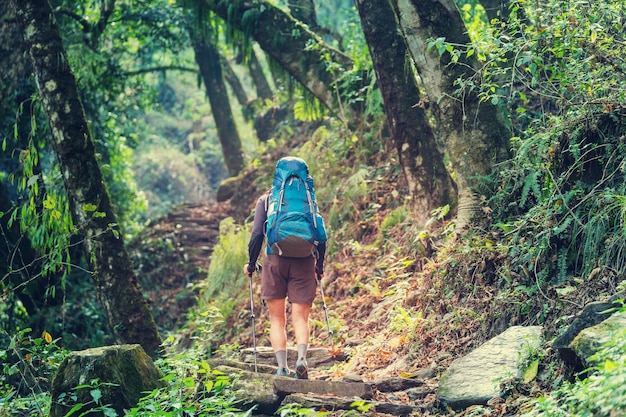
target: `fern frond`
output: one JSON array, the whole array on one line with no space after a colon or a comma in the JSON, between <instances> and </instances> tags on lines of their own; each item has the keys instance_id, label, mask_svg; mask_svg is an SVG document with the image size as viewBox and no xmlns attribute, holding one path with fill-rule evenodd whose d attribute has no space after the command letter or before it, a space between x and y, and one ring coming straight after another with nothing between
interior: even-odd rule
<instances>
[{"instance_id":1,"label":"fern frond","mask_svg":"<svg viewBox=\"0 0 626 417\"><path fill-rule=\"evenodd\" d=\"M534 171L529 174L524 180L519 205L520 208L524 208L528 199L531 190L534 193L535 197L540 198L541 194L538 181L541 171Z\"/></svg>"}]
</instances>

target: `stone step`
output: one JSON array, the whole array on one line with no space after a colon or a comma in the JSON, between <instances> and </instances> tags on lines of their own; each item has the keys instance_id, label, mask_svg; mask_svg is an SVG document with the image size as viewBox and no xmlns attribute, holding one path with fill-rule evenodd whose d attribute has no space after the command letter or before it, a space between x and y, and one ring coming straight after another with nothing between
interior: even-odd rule
<instances>
[{"instance_id":1,"label":"stone step","mask_svg":"<svg viewBox=\"0 0 626 417\"><path fill-rule=\"evenodd\" d=\"M343 362L347 360L347 354L340 352L338 353L332 352L327 348L309 348L307 352L307 361L310 368L316 368L324 366L331 366L338 362ZM257 346L257 363L261 363L269 365L276 365L276 360L275 355L271 347L263 346ZM240 361L248 363L254 363L254 348L246 348L241 350ZM295 364L297 357L297 350L294 348L287 348L287 355L288 363Z\"/></svg>"},{"instance_id":2,"label":"stone step","mask_svg":"<svg viewBox=\"0 0 626 417\"><path fill-rule=\"evenodd\" d=\"M281 397L296 393L307 394L329 395L330 394L340 397L351 398L357 397L363 399L371 399L373 396L373 391L370 385L363 383L332 381L310 380L302 380L286 377L277 377L274 382L274 387L275 393Z\"/></svg>"},{"instance_id":3,"label":"stone step","mask_svg":"<svg viewBox=\"0 0 626 417\"><path fill-rule=\"evenodd\" d=\"M383 415L402 417L407 417L419 413L422 409L410 405L376 401L367 401L334 397L329 396L325 397L313 396L305 394L290 394L283 399L282 405L293 404L297 404L301 407L327 411L350 410L357 412L359 416L369 415L379 417Z\"/></svg>"}]
</instances>

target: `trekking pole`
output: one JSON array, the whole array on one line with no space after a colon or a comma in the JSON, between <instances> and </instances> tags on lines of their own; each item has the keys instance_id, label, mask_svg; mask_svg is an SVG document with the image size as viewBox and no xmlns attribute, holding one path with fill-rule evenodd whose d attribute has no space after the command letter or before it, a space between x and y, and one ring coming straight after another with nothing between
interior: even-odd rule
<instances>
[{"instance_id":1,"label":"trekking pole","mask_svg":"<svg viewBox=\"0 0 626 417\"><path fill-rule=\"evenodd\" d=\"M317 276L319 286L323 305L323 309L325 314L325 317L327 324L329 336L332 342L332 340L333 332L330 325L328 313L328 308L325 299L324 292L321 279L323 278L320 274L316 274Z\"/></svg>"},{"instance_id":2,"label":"trekking pole","mask_svg":"<svg viewBox=\"0 0 626 417\"><path fill-rule=\"evenodd\" d=\"M254 368L255 372L258 372L257 361L257 355L258 355L256 343L255 326L255 322L254 303L253 299L252 278L252 273L249 274L250 292L250 302L251 314L252 336L253 346L254 364Z\"/></svg>"}]
</instances>

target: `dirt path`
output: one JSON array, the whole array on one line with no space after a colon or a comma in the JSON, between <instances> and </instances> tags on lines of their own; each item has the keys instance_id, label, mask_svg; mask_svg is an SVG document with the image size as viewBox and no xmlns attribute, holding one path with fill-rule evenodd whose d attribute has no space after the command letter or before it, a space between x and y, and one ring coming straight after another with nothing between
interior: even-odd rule
<instances>
[{"instance_id":1,"label":"dirt path","mask_svg":"<svg viewBox=\"0 0 626 417\"><path fill-rule=\"evenodd\" d=\"M172 330L183 324L187 310L195 304L196 291L193 286L206 277L213 247L217 243L220 221L232 214L229 202L208 204L186 204L175 208L167 215L151 223L143 233L131 242L129 251L138 272L140 281L146 295L150 302L155 320L161 329Z\"/></svg>"}]
</instances>

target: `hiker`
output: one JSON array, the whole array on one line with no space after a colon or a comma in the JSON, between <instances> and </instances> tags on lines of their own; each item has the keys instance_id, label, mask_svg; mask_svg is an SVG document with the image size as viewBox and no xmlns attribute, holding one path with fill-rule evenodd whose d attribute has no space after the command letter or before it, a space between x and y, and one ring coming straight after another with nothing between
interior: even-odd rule
<instances>
[{"instance_id":1,"label":"hiker","mask_svg":"<svg viewBox=\"0 0 626 417\"><path fill-rule=\"evenodd\" d=\"M264 242L268 238L261 270L261 297L268 307L270 319L270 340L278 365L276 376L290 376L287 359L286 300L291 304L291 318L297 346L298 358L295 367L295 379L308 379L308 366L306 357L309 340L309 314L316 295L317 281L323 277L323 270L326 247L326 233L322 219L317 210L312 178L309 173L308 167L302 159L293 157L285 157L277 162L273 186L260 197L256 204L252 231L248 247L249 261L244 267L244 273L249 276L256 270L256 263ZM277 230L285 230L289 227L281 220L289 211L291 219L294 211L303 215L295 215L301 226L304 221L311 223L313 236L305 239L290 234L283 240L275 237ZM293 197L296 193L304 193L303 196Z\"/></svg>"}]
</instances>

